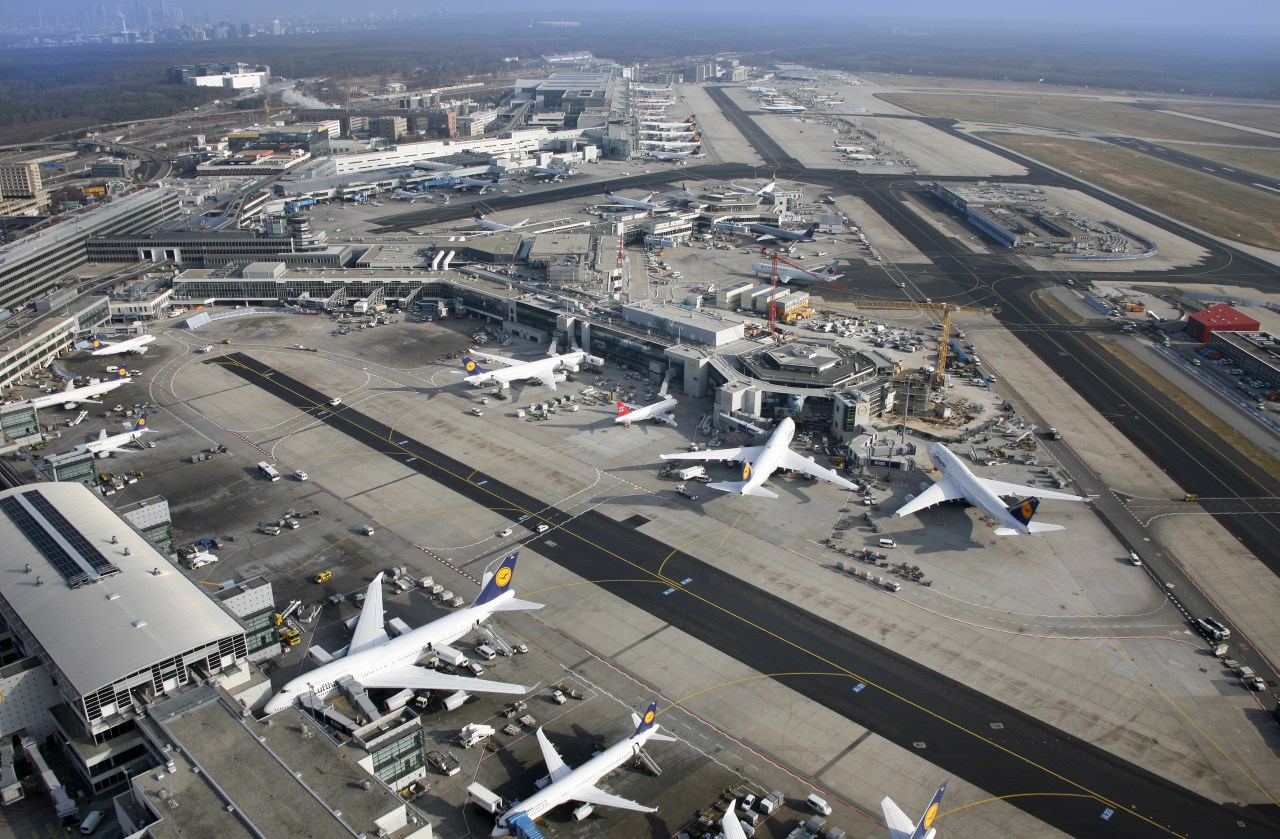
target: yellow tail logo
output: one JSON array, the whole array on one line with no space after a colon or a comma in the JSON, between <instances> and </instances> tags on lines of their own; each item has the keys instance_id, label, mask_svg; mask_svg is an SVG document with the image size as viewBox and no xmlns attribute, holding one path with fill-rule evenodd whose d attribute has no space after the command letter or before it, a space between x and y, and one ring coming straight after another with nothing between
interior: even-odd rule
<instances>
[{"instance_id":1,"label":"yellow tail logo","mask_svg":"<svg viewBox=\"0 0 1280 839\"><path fill-rule=\"evenodd\" d=\"M494 579L495 583L498 587L505 588L510 582L512 574L512 570L508 567L503 566L499 569L496 574Z\"/></svg>"},{"instance_id":2,"label":"yellow tail logo","mask_svg":"<svg viewBox=\"0 0 1280 839\"><path fill-rule=\"evenodd\" d=\"M743 465L742 476L743 480L746 481L750 479L752 466L748 463Z\"/></svg>"}]
</instances>

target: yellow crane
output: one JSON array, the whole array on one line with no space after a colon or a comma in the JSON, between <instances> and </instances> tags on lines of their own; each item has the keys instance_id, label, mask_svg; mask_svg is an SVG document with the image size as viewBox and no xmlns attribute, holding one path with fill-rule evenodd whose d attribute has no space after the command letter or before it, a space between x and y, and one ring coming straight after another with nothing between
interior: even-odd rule
<instances>
[{"instance_id":1,"label":"yellow crane","mask_svg":"<svg viewBox=\"0 0 1280 839\"><path fill-rule=\"evenodd\" d=\"M938 312L942 314L942 327L933 382L934 386L941 386L950 349L952 315L957 312L980 313L992 313L993 309L982 307L966 307L948 303L887 300L859 300L845 305L863 309L920 311ZM839 308L843 304L827 304Z\"/></svg>"}]
</instances>

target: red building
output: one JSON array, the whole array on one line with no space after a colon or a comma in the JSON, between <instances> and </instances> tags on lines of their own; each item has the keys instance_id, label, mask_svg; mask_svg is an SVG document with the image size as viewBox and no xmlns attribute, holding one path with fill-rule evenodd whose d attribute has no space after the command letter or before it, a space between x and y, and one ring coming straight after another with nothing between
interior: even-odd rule
<instances>
[{"instance_id":1,"label":"red building","mask_svg":"<svg viewBox=\"0 0 1280 839\"><path fill-rule=\"evenodd\" d=\"M1207 343L1211 334L1216 331L1255 332L1260 330L1260 322L1243 314L1227 304L1217 304L1209 308L1189 316L1186 330L1191 337L1203 343Z\"/></svg>"}]
</instances>

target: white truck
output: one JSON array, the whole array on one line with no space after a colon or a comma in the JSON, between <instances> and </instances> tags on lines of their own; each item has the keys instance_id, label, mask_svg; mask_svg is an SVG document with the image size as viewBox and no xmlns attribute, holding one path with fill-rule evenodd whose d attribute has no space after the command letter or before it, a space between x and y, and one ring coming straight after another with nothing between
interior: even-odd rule
<instances>
[{"instance_id":1,"label":"white truck","mask_svg":"<svg viewBox=\"0 0 1280 839\"><path fill-rule=\"evenodd\" d=\"M700 465L694 465L674 470L672 474L678 479L684 481L695 479L701 477L705 477L707 473L704 466Z\"/></svg>"},{"instance_id":2,"label":"white truck","mask_svg":"<svg viewBox=\"0 0 1280 839\"><path fill-rule=\"evenodd\" d=\"M461 651L449 646L441 644L435 646L434 651L437 657L442 661L454 667L466 667L470 662L469 658Z\"/></svg>"},{"instance_id":3,"label":"white truck","mask_svg":"<svg viewBox=\"0 0 1280 839\"><path fill-rule=\"evenodd\" d=\"M497 815L506 809L504 800L495 793L477 782L474 782L467 787L467 801L474 803L481 809L493 815Z\"/></svg>"}]
</instances>

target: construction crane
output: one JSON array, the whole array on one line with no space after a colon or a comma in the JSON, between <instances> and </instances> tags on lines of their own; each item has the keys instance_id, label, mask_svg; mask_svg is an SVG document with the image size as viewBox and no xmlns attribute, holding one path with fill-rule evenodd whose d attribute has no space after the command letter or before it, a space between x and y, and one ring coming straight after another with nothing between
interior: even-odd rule
<instances>
[{"instance_id":1,"label":"construction crane","mask_svg":"<svg viewBox=\"0 0 1280 839\"><path fill-rule=\"evenodd\" d=\"M952 315L957 312L980 313L988 314L993 313L994 309L982 307L964 307L949 303L885 300L867 300L854 302L847 304L862 309L903 310L938 312L942 313L942 327L933 382L934 386L941 386L943 379L950 351Z\"/></svg>"},{"instance_id":2,"label":"construction crane","mask_svg":"<svg viewBox=\"0 0 1280 839\"><path fill-rule=\"evenodd\" d=\"M774 250L769 256L771 264L771 286L768 310L768 327L770 336L776 336L777 332L776 328L777 312L776 292L779 280L778 269L779 263L810 273L814 273L810 269L781 255L778 250ZM768 252L768 248L761 248L762 256Z\"/></svg>"}]
</instances>

